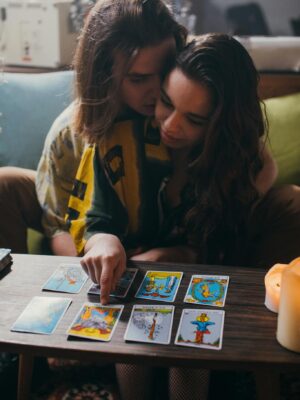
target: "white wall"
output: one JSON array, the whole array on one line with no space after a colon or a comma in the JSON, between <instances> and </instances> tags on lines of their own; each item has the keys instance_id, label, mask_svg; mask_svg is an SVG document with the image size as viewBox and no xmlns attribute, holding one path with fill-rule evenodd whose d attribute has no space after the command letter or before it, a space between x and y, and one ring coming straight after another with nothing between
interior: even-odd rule
<instances>
[{"instance_id":1,"label":"white wall","mask_svg":"<svg viewBox=\"0 0 300 400\"><path fill-rule=\"evenodd\" d=\"M197 16L197 22L196 33L214 32L229 32L229 28L226 22L225 15L226 9L230 6L240 4L246 4L252 2L251 0L193 0L193 8ZM293 35L293 32L290 23L290 18L296 18L300 19L300 0L258 0L257 2L260 6L263 12L271 34L275 36L280 35L288 36Z\"/></svg>"}]
</instances>

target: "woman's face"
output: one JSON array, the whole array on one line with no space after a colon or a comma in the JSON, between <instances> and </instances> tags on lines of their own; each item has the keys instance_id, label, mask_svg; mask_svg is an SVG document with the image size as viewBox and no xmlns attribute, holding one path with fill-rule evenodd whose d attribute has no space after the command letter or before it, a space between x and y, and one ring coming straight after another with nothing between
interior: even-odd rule
<instances>
[{"instance_id":1,"label":"woman's face","mask_svg":"<svg viewBox=\"0 0 300 400\"><path fill-rule=\"evenodd\" d=\"M212 96L208 87L186 77L180 69L176 68L169 73L162 86L159 98L156 105L155 115L160 129L162 142L167 146L173 149L184 149L189 150L203 138L207 129L210 116L213 110Z\"/></svg>"},{"instance_id":2,"label":"woman's face","mask_svg":"<svg viewBox=\"0 0 300 400\"><path fill-rule=\"evenodd\" d=\"M157 45L143 48L139 50L125 75L122 79L120 93L121 104L129 107L138 113L147 116L153 116L157 99L159 95L161 82L161 77L167 61L169 57L175 57L176 47L174 38L170 37ZM126 61L124 56L120 53L115 53L115 76L121 76Z\"/></svg>"}]
</instances>

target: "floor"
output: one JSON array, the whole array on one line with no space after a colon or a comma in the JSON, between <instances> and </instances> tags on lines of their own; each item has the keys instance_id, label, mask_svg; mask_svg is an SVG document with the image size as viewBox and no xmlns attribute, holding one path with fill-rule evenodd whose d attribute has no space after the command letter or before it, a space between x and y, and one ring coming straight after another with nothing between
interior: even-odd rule
<instances>
[{"instance_id":1,"label":"floor","mask_svg":"<svg viewBox=\"0 0 300 400\"><path fill-rule=\"evenodd\" d=\"M113 366L100 366L96 368L89 365L79 366L76 361L72 363L59 360L55 366L55 360L50 367L44 358L36 359L34 371L31 400L56 400L60 399L77 400L84 399L107 400L120 400L117 391ZM209 396L209 400L225 399L236 400L256 400L255 387L254 379L251 373L242 371L212 371ZM0 353L0 388L1 398L12 400L16 400L16 394L18 363L17 355L4 355ZM300 375L293 374L281 376L281 400L300 400Z\"/></svg>"}]
</instances>

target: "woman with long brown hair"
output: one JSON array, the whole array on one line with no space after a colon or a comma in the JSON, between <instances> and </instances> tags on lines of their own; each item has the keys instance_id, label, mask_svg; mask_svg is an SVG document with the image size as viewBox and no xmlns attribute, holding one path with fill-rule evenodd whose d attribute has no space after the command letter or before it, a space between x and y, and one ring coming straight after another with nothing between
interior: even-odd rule
<instances>
[{"instance_id":1,"label":"woman with long brown hair","mask_svg":"<svg viewBox=\"0 0 300 400\"><path fill-rule=\"evenodd\" d=\"M43 228L51 243L52 251L60 255L76 255L81 253L82 245L78 239L85 225L84 214L91 201L90 186L86 187L85 182L93 183L87 167L92 160L89 144L110 135L116 121L127 120L129 126L131 119L143 116L153 116L156 101L159 94L161 79L168 67L168 63L175 58L176 52L184 46L186 38L186 30L175 21L171 13L162 0L143 1L139 0L99 0L89 12L80 36L74 59L75 77L75 100L73 104L54 126L48 135L38 169L36 184L38 198L43 210ZM70 192L72 196L68 205Z\"/></svg>"},{"instance_id":2,"label":"woman with long brown hair","mask_svg":"<svg viewBox=\"0 0 300 400\"><path fill-rule=\"evenodd\" d=\"M277 172L276 166L266 146L266 121L257 92L258 75L251 58L243 46L233 37L220 34L207 34L189 43L180 54L164 81L155 112L157 128L146 121L144 129L144 137L133 132L127 133L127 140L146 148L149 137L156 138L157 145L166 149L169 156L169 163L154 180L152 160L140 154L134 160L135 169L143 170L143 183L130 187L130 196L126 196L128 188L126 172L131 171L129 158L119 157L121 167L118 176L110 174L110 162L103 162L102 146L109 150L115 149L115 144L110 138L98 145L95 157L94 203L87 215L87 227L85 253L81 263L92 279L101 285L101 302L108 302L110 291L126 267L126 260L192 262L212 264L267 267L276 262L289 262L298 255L300 232L300 189L293 186L278 189L272 188ZM207 392L208 371L172 368L169 372L169 399L205 399ZM130 384L138 375L140 380L148 378L148 398L153 398L154 369L147 370L134 366L117 366L121 387L126 398L135 398L136 388ZM134 213L131 208L132 199L142 199L135 203ZM125 375L129 376L126 385L122 383ZM135 253L127 252L133 248ZM138 214L137 222L133 219Z\"/></svg>"}]
</instances>

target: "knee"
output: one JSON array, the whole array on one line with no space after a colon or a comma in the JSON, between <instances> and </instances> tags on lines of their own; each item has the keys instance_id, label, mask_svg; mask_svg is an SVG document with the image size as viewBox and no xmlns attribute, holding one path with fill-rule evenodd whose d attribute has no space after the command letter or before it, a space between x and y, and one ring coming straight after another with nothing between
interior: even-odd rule
<instances>
[{"instance_id":1,"label":"knee","mask_svg":"<svg viewBox=\"0 0 300 400\"><path fill-rule=\"evenodd\" d=\"M15 167L1 167L0 170L0 182L1 198L5 193L6 191L10 191L14 186L16 182L16 179L18 175Z\"/></svg>"},{"instance_id":2,"label":"knee","mask_svg":"<svg viewBox=\"0 0 300 400\"><path fill-rule=\"evenodd\" d=\"M20 191L24 191L24 187L28 187L29 182L31 183L34 181L35 171L28 170L16 167L0 167L0 201L5 202L10 199Z\"/></svg>"}]
</instances>

